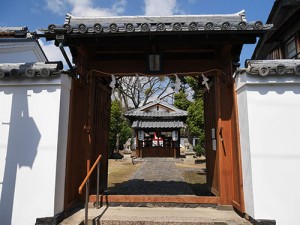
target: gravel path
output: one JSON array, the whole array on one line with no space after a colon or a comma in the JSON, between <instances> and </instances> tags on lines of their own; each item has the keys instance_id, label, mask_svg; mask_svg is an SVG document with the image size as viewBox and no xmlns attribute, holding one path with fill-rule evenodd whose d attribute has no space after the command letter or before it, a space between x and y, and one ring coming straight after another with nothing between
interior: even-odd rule
<instances>
[{"instance_id":1,"label":"gravel path","mask_svg":"<svg viewBox=\"0 0 300 225\"><path fill-rule=\"evenodd\" d=\"M137 195L194 195L194 193L188 184L184 180L181 174L181 170L174 164L180 162L181 159L165 158L146 158L137 163L143 163L140 167L132 177L127 181L123 183L116 185L113 192L118 194Z\"/></svg>"}]
</instances>

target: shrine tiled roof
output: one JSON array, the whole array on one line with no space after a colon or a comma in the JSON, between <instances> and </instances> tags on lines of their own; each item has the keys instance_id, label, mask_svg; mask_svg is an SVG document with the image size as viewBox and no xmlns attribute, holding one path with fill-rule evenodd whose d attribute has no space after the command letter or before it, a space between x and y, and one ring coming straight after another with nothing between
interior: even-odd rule
<instances>
[{"instance_id":1,"label":"shrine tiled roof","mask_svg":"<svg viewBox=\"0 0 300 225\"><path fill-rule=\"evenodd\" d=\"M231 14L198 15L184 15L162 16L129 16L107 17L77 17L70 14L66 15L65 23L61 25L50 24L47 29L42 29L43 33L54 34L59 34L63 33L84 35L89 34L106 34L150 32L187 32L185 31L193 32L226 31L258 31L271 29L272 25L264 24L260 21L247 22L245 15L245 10L237 13Z\"/></svg>"},{"instance_id":2,"label":"shrine tiled roof","mask_svg":"<svg viewBox=\"0 0 300 225\"><path fill-rule=\"evenodd\" d=\"M187 111L181 110L171 105L166 103L159 100L157 100L146 104L146 105L136 109L128 111L125 114L124 112L124 116L134 118L138 117L141 118L162 118L181 117L187 117L188 114ZM146 110L154 107L156 107L155 106L159 106L168 109L167 111L160 111Z\"/></svg>"},{"instance_id":3,"label":"shrine tiled roof","mask_svg":"<svg viewBox=\"0 0 300 225\"><path fill-rule=\"evenodd\" d=\"M132 122L132 128L181 128L185 127L184 123L181 121L147 121L137 120Z\"/></svg>"},{"instance_id":4,"label":"shrine tiled roof","mask_svg":"<svg viewBox=\"0 0 300 225\"><path fill-rule=\"evenodd\" d=\"M124 115L128 116L141 117L151 117L155 118L162 117L178 117L187 116L187 112L186 111L182 112L146 112L136 111L131 113L127 113Z\"/></svg>"}]
</instances>

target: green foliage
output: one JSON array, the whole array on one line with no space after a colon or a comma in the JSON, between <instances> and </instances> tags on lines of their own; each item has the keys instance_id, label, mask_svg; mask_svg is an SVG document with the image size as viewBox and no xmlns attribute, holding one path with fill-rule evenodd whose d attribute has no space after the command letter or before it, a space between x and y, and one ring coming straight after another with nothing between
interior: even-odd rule
<instances>
[{"instance_id":1,"label":"green foliage","mask_svg":"<svg viewBox=\"0 0 300 225\"><path fill-rule=\"evenodd\" d=\"M186 82L192 89L194 91L193 98L196 99L202 98L202 95L199 83L200 82L193 77L187 76L189 77L185 77L185 80Z\"/></svg>"},{"instance_id":2,"label":"green foliage","mask_svg":"<svg viewBox=\"0 0 300 225\"><path fill-rule=\"evenodd\" d=\"M197 154L199 156L205 155L205 150L204 146L201 145L201 143L197 143L194 147L194 150Z\"/></svg>"},{"instance_id":3,"label":"green foliage","mask_svg":"<svg viewBox=\"0 0 300 225\"><path fill-rule=\"evenodd\" d=\"M192 102L188 108L188 115L187 122L189 129L189 134L193 136L199 136L203 133L204 125L204 118L203 103L202 99L198 99L193 102Z\"/></svg>"},{"instance_id":4,"label":"green foliage","mask_svg":"<svg viewBox=\"0 0 300 225\"><path fill-rule=\"evenodd\" d=\"M120 144L119 148L123 146L123 145L128 139L129 138L132 136L132 128L131 128L129 123L125 118L122 122L122 124L120 134Z\"/></svg>"},{"instance_id":5,"label":"green foliage","mask_svg":"<svg viewBox=\"0 0 300 225\"><path fill-rule=\"evenodd\" d=\"M182 91L179 92L174 95L174 106L182 110L187 110L191 103L187 98L187 94Z\"/></svg>"},{"instance_id":6,"label":"green foliage","mask_svg":"<svg viewBox=\"0 0 300 225\"><path fill-rule=\"evenodd\" d=\"M189 136L198 137L199 137L199 141L197 145L195 147L195 151L199 153L200 155L204 154L205 150L205 140L204 121L204 117L203 100L204 99L200 98L192 102L188 109L188 116L187 121L186 121L189 133Z\"/></svg>"},{"instance_id":7,"label":"green foliage","mask_svg":"<svg viewBox=\"0 0 300 225\"><path fill-rule=\"evenodd\" d=\"M144 92L145 95L149 95L151 92L151 88L147 88Z\"/></svg>"},{"instance_id":8,"label":"green foliage","mask_svg":"<svg viewBox=\"0 0 300 225\"><path fill-rule=\"evenodd\" d=\"M115 100L111 103L110 124L110 133L109 137L110 151L112 153L114 149L119 148L123 144L125 143L127 139L131 137L131 129L129 124L127 120L122 116L123 112L122 107L119 101ZM117 148L117 140L119 137L119 145Z\"/></svg>"},{"instance_id":9,"label":"green foliage","mask_svg":"<svg viewBox=\"0 0 300 225\"><path fill-rule=\"evenodd\" d=\"M192 77L185 77L184 80L185 85L184 91L189 87L194 91L193 98L194 101L189 101L187 98L187 94L183 91L181 91L174 96L174 106L180 109L188 111L188 117L186 122L189 139L196 137L200 138L196 146L194 146L194 151L199 155L205 155L205 142L204 119L204 113L202 93L201 93L199 81Z\"/></svg>"},{"instance_id":10,"label":"green foliage","mask_svg":"<svg viewBox=\"0 0 300 225\"><path fill-rule=\"evenodd\" d=\"M110 128L109 143L111 152L113 151L116 146L116 144L117 136L121 129L121 125L119 122L120 119L122 115L122 109L120 104L118 101L114 100L111 104L110 123Z\"/></svg>"}]
</instances>

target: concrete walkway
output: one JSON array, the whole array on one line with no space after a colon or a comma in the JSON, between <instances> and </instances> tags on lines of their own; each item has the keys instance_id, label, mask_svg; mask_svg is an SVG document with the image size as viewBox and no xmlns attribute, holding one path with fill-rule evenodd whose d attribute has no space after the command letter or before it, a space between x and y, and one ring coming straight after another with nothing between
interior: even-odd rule
<instances>
[{"instance_id":1,"label":"concrete walkway","mask_svg":"<svg viewBox=\"0 0 300 225\"><path fill-rule=\"evenodd\" d=\"M141 160L137 163L143 163L140 167L127 182L120 184L116 187L110 192L107 193L110 194L139 195L194 195L194 193L190 187L185 181L180 170L176 167L175 163L181 162L181 159L167 158L146 158Z\"/></svg>"}]
</instances>

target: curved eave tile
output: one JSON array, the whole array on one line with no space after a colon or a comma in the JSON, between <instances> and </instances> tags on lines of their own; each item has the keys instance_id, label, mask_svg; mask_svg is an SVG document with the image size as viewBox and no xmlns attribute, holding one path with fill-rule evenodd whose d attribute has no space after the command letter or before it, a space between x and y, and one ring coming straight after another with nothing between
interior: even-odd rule
<instances>
[{"instance_id":1,"label":"curved eave tile","mask_svg":"<svg viewBox=\"0 0 300 225\"><path fill-rule=\"evenodd\" d=\"M130 117L140 117L151 118L158 117L156 118L163 117L186 117L188 115L187 112L176 112L172 113L164 112L152 112L148 113L142 112L134 112L130 113L126 113L123 115Z\"/></svg>"},{"instance_id":2,"label":"curved eave tile","mask_svg":"<svg viewBox=\"0 0 300 225\"><path fill-rule=\"evenodd\" d=\"M168 32L203 32L228 31L226 32L235 31L257 31L268 30L272 28L272 25L268 24L264 24L260 21L247 22L245 18L245 11L234 14L206 15L192 15L170 16L165 17L161 16L154 17L138 16L112 17L75 17L69 14L67 14L65 22L63 25L50 24L47 29L42 29L43 32L50 34L66 33L71 34L98 34L96 35L105 34L132 33L161 32L159 33Z\"/></svg>"},{"instance_id":3,"label":"curved eave tile","mask_svg":"<svg viewBox=\"0 0 300 225\"><path fill-rule=\"evenodd\" d=\"M180 128L185 127L184 123L181 121L141 121L137 120L132 123L132 128Z\"/></svg>"},{"instance_id":4,"label":"curved eave tile","mask_svg":"<svg viewBox=\"0 0 300 225\"><path fill-rule=\"evenodd\" d=\"M52 76L60 75L62 72L62 67L63 67L61 62L38 62L36 63L8 63L0 64L0 79L12 79L23 78L32 78L36 77L45 78Z\"/></svg>"},{"instance_id":5,"label":"curved eave tile","mask_svg":"<svg viewBox=\"0 0 300 225\"><path fill-rule=\"evenodd\" d=\"M247 63L247 68L245 69L240 69L235 73L242 73L245 71L250 74L254 74L262 76L275 75L290 75L288 74L295 75L300 75L300 60L294 59L284 59L282 60L249 60Z\"/></svg>"}]
</instances>

